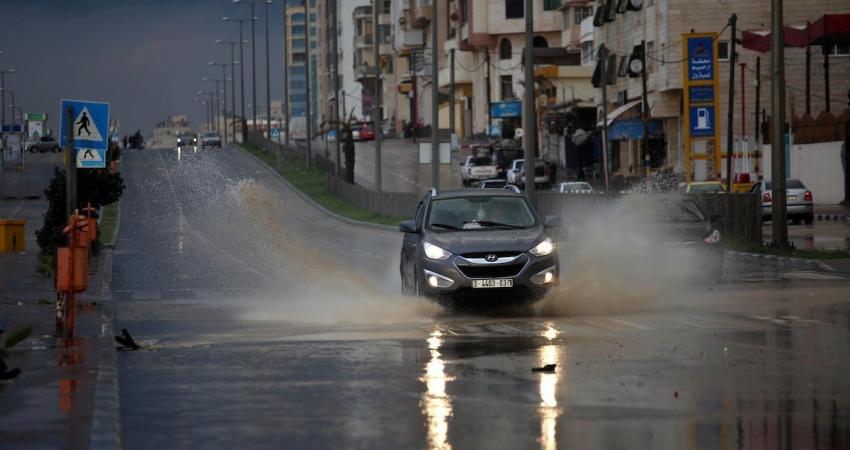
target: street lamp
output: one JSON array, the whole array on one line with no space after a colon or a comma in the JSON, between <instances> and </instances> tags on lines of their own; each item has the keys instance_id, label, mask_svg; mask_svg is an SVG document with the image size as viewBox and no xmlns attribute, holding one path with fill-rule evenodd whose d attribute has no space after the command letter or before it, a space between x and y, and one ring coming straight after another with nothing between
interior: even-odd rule
<instances>
[{"instance_id":1,"label":"street lamp","mask_svg":"<svg viewBox=\"0 0 850 450\"><path fill-rule=\"evenodd\" d=\"M252 57L252 104L257 105L256 90L256 45L255 26L255 22L257 19L255 15L255 6L258 2L251 1L233 0L233 4L248 4L251 9L251 13L250 17L253 19L251 23L251 35ZM252 114L254 127L256 127L257 121L256 108L252 108ZM266 3L270 3L272 0L266 0ZM266 44L268 50L268 40ZM268 39L268 33L265 37ZM266 21L268 21L268 17L266 17Z\"/></svg>"},{"instance_id":2,"label":"street lamp","mask_svg":"<svg viewBox=\"0 0 850 450\"><path fill-rule=\"evenodd\" d=\"M240 64L240 71L241 69L241 62L235 60L235 45L240 42L234 41L230 41L216 40L216 44L229 44L231 52L230 64L231 66L231 107L234 118L232 121L232 131L233 141L236 142L236 123L235 119L236 113L235 98L236 100L235 81L235 66Z\"/></svg>"},{"instance_id":3,"label":"street lamp","mask_svg":"<svg viewBox=\"0 0 850 450\"><path fill-rule=\"evenodd\" d=\"M204 100L198 97L197 97L193 100L197 103L203 104L205 109L205 125L208 129L209 127L209 106L206 100ZM198 91L199 96L202 92L203 91Z\"/></svg>"},{"instance_id":4,"label":"street lamp","mask_svg":"<svg viewBox=\"0 0 850 450\"><path fill-rule=\"evenodd\" d=\"M5 124L5 78L5 74L14 74L16 70L12 69L8 69L4 70L0 70L0 90L2 90L2 94L0 94L0 105L4 105L0 110L0 123Z\"/></svg>"},{"instance_id":5,"label":"street lamp","mask_svg":"<svg viewBox=\"0 0 850 450\"><path fill-rule=\"evenodd\" d=\"M14 91L8 89L2 88L1 90L4 95L4 99L5 97L5 93L9 93L12 97L12 101L10 107L14 110L16 102L15 99L15 95ZM14 111L12 120L13 124L15 122L14 115ZM4 123L5 125L5 121L4 119Z\"/></svg>"},{"instance_id":6,"label":"street lamp","mask_svg":"<svg viewBox=\"0 0 850 450\"><path fill-rule=\"evenodd\" d=\"M227 105L226 84L227 77L226 76L226 67L232 64L226 63L217 63L211 60L209 63L210 66L221 66L222 70L222 78L223 98L224 122L223 120L224 136L224 143L227 143L227 118L226 109Z\"/></svg>"},{"instance_id":7,"label":"street lamp","mask_svg":"<svg viewBox=\"0 0 850 450\"><path fill-rule=\"evenodd\" d=\"M251 19L242 19L227 17L223 17L222 21L226 22L230 21L239 23L239 41L240 55L239 59L240 63L240 94L242 129L243 142L247 142L247 130L245 110L245 97L244 74L244 55L243 57L244 44L248 42L243 39L243 29L242 24L246 21L251 20L252 22L257 20L257 18L252 16Z\"/></svg>"}]
</instances>

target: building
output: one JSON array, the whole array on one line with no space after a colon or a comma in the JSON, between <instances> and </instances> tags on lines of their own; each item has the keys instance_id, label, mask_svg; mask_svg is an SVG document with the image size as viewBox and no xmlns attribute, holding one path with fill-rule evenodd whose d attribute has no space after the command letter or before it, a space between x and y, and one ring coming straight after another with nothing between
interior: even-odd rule
<instances>
[{"instance_id":1,"label":"building","mask_svg":"<svg viewBox=\"0 0 850 450\"><path fill-rule=\"evenodd\" d=\"M317 25L316 0L287 0L287 7L285 21L285 36L288 46L288 52L286 56L289 96L289 107L290 117L307 117L307 35L309 30L309 39L311 63L310 84L311 118L314 131L318 129L317 124L318 110L318 89L316 65L317 59L317 41L322 38L317 34Z\"/></svg>"},{"instance_id":2,"label":"building","mask_svg":"<svg viewBox=\"0 0 850 450\"><path fill-rule=\"evenodd\" d=\"M171 148L176 147L177 143L176 137L180 134L192 132L190 124L186 115L169 116L166 120L158 123L153 131L153 140L147 145L152 148Z\"/></svg>"},{"instance_id":3,"label":"building","mask_svg":"<svg viewBox=\"0 0 850 450\"><path fill-rule=\"evenodd\" d=\"M393 2L389 0L383 0L379 11L377 33L379 57L377 71L375 64L374 50L375 28L373 24L373 14L371 5L359 6L353 9L351 17L354 27L353 51L352 66L355 80L361 85L361 93L359 101L359 105L362 114L359 118L366 120L373 120L376 89L381 89L382 97L382 120L395 121L396 111L394 98L396 82L394 65L395 61L395 53L392 48L392 26L390 22L390 13ZM356 103L359 99L353 99ZM378 72L381 76L379 81Z\"/></svg>"},{"instance_id":4,"label":"building","mask_svg":"<svg viewBox=\"0 0 850 450\"><path fill-rule=\"evenodd\" d=\"M694 179L725 178L725 163L729 81L730 32L726 26L732 13L737 14L738 31L770 29L770 0L729 0L716 4L679 0L645 0L639 10L621 7L625 2L605 0L596 2L594 40L608 48L612 79L608 87L609 111L615 113L612 125L640 120L641 77L629 78L627 64L642 40L646 42L647 86L651 128L648 152L651 170L670 166L682 174L689 165ZM719 101L715 106L715 118L720 136L720 156L708 141L696 141L694 149L685 149L683 134L684 123L682 115L683 93L683 34L692 32L717 32L719 89ZM847 47L831 46L822 53L820 47L812 47L811 90L806 108L806 49L786 47L786 115L790 122L808 112L810 117L817 117L828 108L824 98L831 98L831 109L838 117L850 84ZM736 174L746 170L756 176L761 172L761 161L755 134L764 131L763 119L770 114L770 53L759 53L739 46L735 87L735 152L747 158L737 158ZM641 126L636 133L614 134L610 147L610 169L613 174L628 178L640 176L644 171ZM845 0L806 0L784 3L784 24L800 28L818 19L823 13L838 14L850 12L850 4ZM829 62L832 83L829 92L825 92L823 64ZM758 123L756 119L755 99L758 91L760 101ZM715 166L715 155L721 158L720 168ZM597 89L597 103L601 98L601 89ZM689 164L685 164L686 155L691 155Z\"/></svg>"}]
</instances>

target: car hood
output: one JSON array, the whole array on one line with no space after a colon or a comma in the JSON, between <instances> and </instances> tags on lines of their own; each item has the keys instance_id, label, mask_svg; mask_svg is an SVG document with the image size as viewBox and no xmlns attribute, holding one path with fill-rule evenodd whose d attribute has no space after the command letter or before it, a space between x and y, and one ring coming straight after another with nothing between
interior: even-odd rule
<instances>
[{"instance_id":1,"label":"car hood","mask_svg":"<svg viewBox=\"0 0 850 450\"><path fill-rule=\"evenodd\" d=\"M476 230L468 231L428 232L426 240L429 242L455 254L487 252L525 252L547 237L542 225L528 229L514 230Z\"/></svg>"},{"instance_id":2,"label":"car hood","mask_svg":"<svg viewBox=\"0 0 850 450\"><path fill-rule=\"evenodd\" d=\"M657 241L670 244L674 244L701 241L709 234L714 227L707 221L698 221L694 222L671 222L661 223L656 226L654 235Z\"/></svg>"}]
</instances>

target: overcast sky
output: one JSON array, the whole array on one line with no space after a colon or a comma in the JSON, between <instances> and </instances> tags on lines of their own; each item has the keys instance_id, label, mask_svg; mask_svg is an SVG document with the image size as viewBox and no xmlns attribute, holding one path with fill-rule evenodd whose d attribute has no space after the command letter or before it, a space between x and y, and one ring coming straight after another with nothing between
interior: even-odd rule
<instances>
[{"instance_id":1,"label":"overcast sky","mask_svg":"<svg viewBox=\"0 0 850 450\"><path fill-rule=\"evenodd\" d=\"M221 16L248 17L251 11L247 5L234 5L231 0L2 0L2 30L0 34L0 69L14 69L16 74L6 75L6 88L15 92L17 103L27 112L48 112L50 127L56 129L60 98L105 101L111 103L111 115L120 120L123 134L142 129L144 134L150 133L155 124L170 115L188 114L194 128L206 119L204 107L193 102L199 89L211 89L214 84L201 81L204 76L221 78L221 68L207 66L210 60L229 62L230 46L215 44L216 39L238 40L238 23L221 22ZM282 4L277 0L270 8L270 44L272 99L281 99L283 90L282 70ZM261 19L257 24L257 102L265 106L265 48L264 23ZM252 115L246 105L251 104L250 43L245 47L246 115ZM250 41L250 24L245 22L245 39ZM262 7L258 6L256 15L263 19ZM239 75L237 66L237 90Z\"/></svg>"}]
</instances>

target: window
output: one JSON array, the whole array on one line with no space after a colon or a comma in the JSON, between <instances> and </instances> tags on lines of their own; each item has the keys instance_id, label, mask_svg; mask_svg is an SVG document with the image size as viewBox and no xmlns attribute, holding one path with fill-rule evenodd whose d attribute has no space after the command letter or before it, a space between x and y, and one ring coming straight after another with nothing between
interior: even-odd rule
<instances>
[{"instance_id":1,"label":"window","mask_svg":"<svg viewBox=\"0 0 850 450\"><path fill-rule=\"evenodd\" d=\"M305 33L305 27L302 25L294 25L296 26L291 26L291 34L294 36L303 36Z\"/></svg>"},{"instance_id":2,"label":"window","mask_svg":"<svg viewBox=\"0 0 850 450\"><path fill-rule=\"evenodd\" d=\"M500 76L501 92L501 99L504 100L514 99L515 97L513 90L512 79L511 75Z\"/></svg>"},{"instance_id":3,"label":"window","mask_svg":"<svg viewBox=\"0 0 850 450\"><path fill-rule=\"evenodd\" d=\"M524 0L505 0L505 19L524 18Z\"/></svg>"},{"instance_id":4,"label":"window","mask_svg":"<svg viewBox=\"0 0 850 450\"><path fill-rule=\"evenodd\" d=\"M850 44L837 44L825 48L829 56L848 56L850 53Z\"/></svg>"},{"instance_id":5,"label":"window","mask_svg":"<svg viewBox=\"0 0 850 450\"><path fill-rule=\"evenodd\" d=\"M543 0L543 9L546 11L558 9L561 5L561 0Z\"/></svg>"},{"instance_id":6,"label":"window","mask_svg":"<svg viewBox=\"0 0 850 450\"><path fill-rule=\"evenodd\" d=\"M503 38L500 43L499 51L500 59L503 60L508 60L512 58L512 47L511 43L507 38Z\"/></svg>"},{"instance_id":7,"label":"window","mask_svg":"<svg viewBox=\"0 0 850 450\"><path fill-rule=\"evenodd\" d=\"M548 48L548 42L544 37L540 36L534 36L533 39L533 47L536 48Z\"/></svg>"},{"instance_id":8,"label":"window","mask_svg":"<svg viewBox=\"0 0 850 450\"><path fill-rule=\"evenodd\" d=\"M392 3L391 0L380 0L382 3L381 14L390 14L391 12L391 7Z\"/></svg>"},{"instance_id":9,"label":"window","mask_svg":"<svg viewBox=\"0 0 850 450\"><path fill-rule=\"evenodd\" d=\"M302 64L306 62L306 57L305 53L293 53L292 56L292 60L293 64Z\"/></svg>"},{"instance_id":10,"label":"window","mask_svg":"<svg viewBox=\"0 0 850 450\"><path fill-rule=\"evenodd\" d=\"M303 24L305 20L305 14L301 13L296 13L291 16L291 23Z\"/></svg>"},{"instance_id":11,"label":"window","mask_svg":"<svg viewBox=\"0 0 850 450\"><path fill-rule=\"evenodd\" d=\"M562 15L563 13L562 26L563 30L565 30L569 29L570 23L570 12L572 8L568 7L567 7L563 10Z\"/></svg>"},{"instance_id":12,"label":"window","mask_svg":"<svg viewBox=\"0 0 850 450\"><path fill-rule=\"evenodd\" d=\"M575 13L574 14L575 18L574 25L580 25L583 20L588 17L593 17L593 6L585 6L583 7L577 7L574 9Z\"/></svg>"},{"instance_id":13,"label":"window","mask_svg":"<svg viewBox=\"0 0 850 450\"><path fill-rule=\"evenodd\" d=\"M718 61L729 61L729 41L718 41Z\"/></svg>"},{"instance_id":14,"label":"window","mask_svg":"<svg viewBox=\"0 0 850 450\"><path fill-rule=\"evenodd\" d=\"M379 25L378 30L378 40L379 44L386 44L390 43L391 31L391 25Z\"/></svg>"},{"instance_id":15,"label":"window","mask_svg":"<svg viewBox=\"0 0 850 450\"><path fill-rule=\"evenodd\" d=\"M304 49L306 41L303 39L293 39L291 42L291 47L293 50L298 49Z\"/></svg>"}]
</instances>

